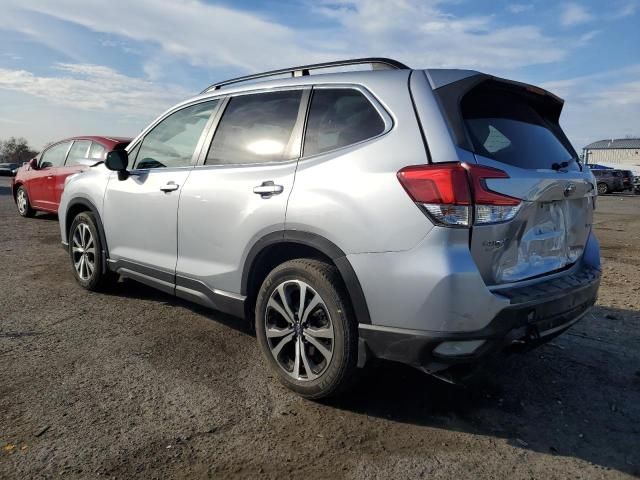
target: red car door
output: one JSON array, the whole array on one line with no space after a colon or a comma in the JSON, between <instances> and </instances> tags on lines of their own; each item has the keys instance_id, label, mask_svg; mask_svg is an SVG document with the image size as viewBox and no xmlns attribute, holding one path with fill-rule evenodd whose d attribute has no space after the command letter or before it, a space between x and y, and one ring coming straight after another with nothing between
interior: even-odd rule
<instances>
[{"instance_id":1,"label":"red car door","mask_svg":"<svg viewBox=\"0 0 640 480\"><path fill-rule=\"evenodd\" d=\"M58 168L63 166L71 143L70 141L64 141L50 147L44 151L39 160L38 169L34 171L27 187L30 196L30 200L34 207L53 212L57 212L57 205L55 197L55 188L56 176Z\"/></svg>"},{"instance_id":2,"label":"red car door","mask_svg":"<svg viewBox=\"0 0 640 480\"><path fill-rule=\"evenodd\" d=\"M83 160L87 160L92 141L87 140L74 140L69 152L66 157L64 164L56 169L53 191L53 205L56 211L59 205L66 178L71 175L85 170L88 166L79 162Z\"/></svg>"}]
</instances>

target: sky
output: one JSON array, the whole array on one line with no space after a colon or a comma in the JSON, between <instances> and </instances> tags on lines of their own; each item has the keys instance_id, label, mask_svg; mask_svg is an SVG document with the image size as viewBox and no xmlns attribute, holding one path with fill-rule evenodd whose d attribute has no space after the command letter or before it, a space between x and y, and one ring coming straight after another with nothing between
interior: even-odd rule
<instances>
[{"instance_id":1,"label":"sky","mask_svg":"<svg viewBox=\"0 0 640 480\"><path fill-rule=\"evenodd\" d=\"M200 92L207 85L230 77L277 68L353 57L382 56L394 58L414 68L467 68L543 86L566 100L561 123L577 150L599 139L640 135L640 0L531 1L439 0L289 0L275 1L147 0L0 0L0 139L22 135L36 148L66 136L95 134L134 136L167 108Z\"/></svg>"}]
</instances>

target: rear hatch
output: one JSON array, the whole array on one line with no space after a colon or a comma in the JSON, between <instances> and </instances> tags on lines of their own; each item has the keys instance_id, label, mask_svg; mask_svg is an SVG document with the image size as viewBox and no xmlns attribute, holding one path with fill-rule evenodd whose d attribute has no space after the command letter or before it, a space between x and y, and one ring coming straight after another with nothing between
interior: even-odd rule
<instances>
[{"instance_id":1,"label":"rear hatch","mask_svg":"<svg viewBox=\"0 0 640 480\"><path fill-rule=\"evenodd\" d=\"M451 90L443 95L445 111L451 123L457 123L458 132L465 134L458 145L472 151L478 164L506 172L503 178L485 178L484 189L521 200L517 213L509 221L481 223L477 205L470 235L470 250L483 278L488 285L504 284L542 276L568 268L581 259L591 228L596 191L591 172L579 163L576 153L558 123L563 101L542 89L483 75L478 78L454 83L442 88ZM458 101L454 104L450 103L452 98Z\"/></svg>"}]
</instances>

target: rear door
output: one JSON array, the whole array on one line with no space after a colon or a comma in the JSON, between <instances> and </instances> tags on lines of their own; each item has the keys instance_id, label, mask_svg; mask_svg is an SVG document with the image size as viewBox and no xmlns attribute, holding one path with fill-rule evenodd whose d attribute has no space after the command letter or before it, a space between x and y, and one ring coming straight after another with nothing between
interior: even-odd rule
<instances>
[{"instance_id":1,"label":"rear door","mask_svg":"<svg viewBox=\"0 0 640 480\"><path fill-rule=\"evenodd\" d=\"M243 260L254 242L271 232L284 230L287 201L293 185L297 160L300 154L300 142L304 117L304 99L308 98L308 91L300 88L238 95L226 99L221 109L221 117L210 134L198 166L194 170L183 189L178 218L178 259L176 271L176 295L216 308L222 308L219 302L240 292Z\"/></svg>"},{"instance_id":2,"label":"rear door","mask_svg":"<svg viewBox=\"0 0 640 480\"><path fill-rule=\"evenodd\" d=\"M50 211L56 211L60 199L56 200L55 190L56 176L59 168L63 166L72 141L66 141L54 145L45 150L39 159L38 169L34 171L28 186L30 198L30 200L35 207Z\"/></svg>"},{"instance_id":3,"label":"rear door","mask_svg":"<svg viewBox=\"0 0 640 480\"><path fill-rule=\"evenodd\" d=\"M110 257L121 273L130 275L143 282L150 281L156 286L173 293L173 287L177 254L177 223L180 194L191 171L208 122L216 107L217 101L207 101L189 105L174 112L162 119L131 148L129 162L133 166L127 179L120 179L116 173L111 174L104 198L103 217Z\"/></svg>"},{"instance_id":4,"label":"rear door","mask_svg":"<svg viewBox=\"0 0 640 480\"><path fill-rule=\"evenodd\" d=\"M71 175L84 170L89 166L80 162L87 159L89 150L92 142L88 140L74 140L70 148L63 166L57 167L54 181L53 190L53 197L54 207L57 209L59 205L61 196L63 191L66 178Z\"/></svg>"},{"instance_id":5,"label":"rear door","mask_svg":"<svg viewBox=\"0 0 640 480\"><path fill-rule=\"evenodd\" d=\"M593 177L589 169L579 164L575 152L558 124L562 102L539 89L516 87L489 80L463 97L460 107L463 120L477 163L507 172L508 178L489 178L485 180L488 189L523 200L520 209L512 221L482 225L479 216L488 213L476 206L475 219L471 234L471 252L487 284L507 283L539 276L567 268L581 258L592 226L594 198L596 193Z\"/></svg>"}]
</instances>

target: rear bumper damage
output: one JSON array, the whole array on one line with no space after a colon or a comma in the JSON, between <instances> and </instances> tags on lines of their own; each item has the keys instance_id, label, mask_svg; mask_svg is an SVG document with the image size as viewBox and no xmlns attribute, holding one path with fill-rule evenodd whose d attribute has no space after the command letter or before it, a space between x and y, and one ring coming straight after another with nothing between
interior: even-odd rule
<instances>
[{"instance_id":1,"label":"rear bumper damage","mask_svg":"<svg viewBox=\"0 0 640 480\"><path fill-rule=\"evenodd\" d=\"M500 290L500 296L509 298L509 305L497 314L487 326L479 330L461 333L412 330L371 325L359 325L359 366L372 357L401 362L434 373L444 370L454 365L474 363L489 355L511 348L526 350L546 342L565 331L580 319L595 304L600 281L600 269L585 265L581 270L572 274L529 286Z\"/></svg>"}]
</instances>

